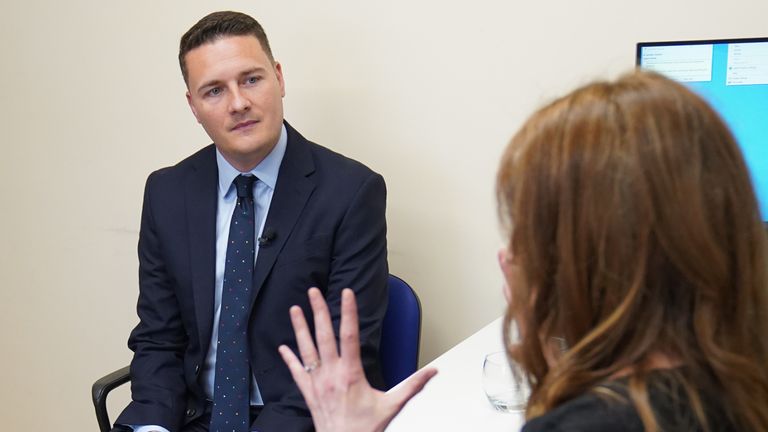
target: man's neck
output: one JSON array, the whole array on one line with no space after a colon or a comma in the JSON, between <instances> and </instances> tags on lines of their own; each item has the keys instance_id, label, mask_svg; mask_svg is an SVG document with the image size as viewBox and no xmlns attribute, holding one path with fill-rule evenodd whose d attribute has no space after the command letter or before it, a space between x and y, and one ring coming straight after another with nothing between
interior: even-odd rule
<instances>
[{"instance_id":1,"label":"man's neck","mask_svg":"<svg viewBox=\"0 0 768 432\"><path fill-rule=\"evenodd\" d=\"M219 151L226 161L237 170L242 173L246 173L251 171L261 163L274 149L277 143L276 142L263 152L259 152L258 154L239 156L229 154L224 152L219 149Z\"/></svg>"}]
</instances>

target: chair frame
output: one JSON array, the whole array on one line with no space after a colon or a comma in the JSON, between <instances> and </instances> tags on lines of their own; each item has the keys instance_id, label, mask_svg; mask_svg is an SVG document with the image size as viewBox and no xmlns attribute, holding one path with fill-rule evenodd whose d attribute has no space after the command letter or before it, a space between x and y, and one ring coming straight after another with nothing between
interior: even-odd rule
<instances>
[{"instance_id":1,"label":"chair frame","mask_svg":"<svg viewBox=\"0 0 768 432\"><path fill-rule=\"evenodd\" d=\"M126 366L97 380L92 386L92 398L96 414L97 421L101 432L109 432L112 428L109 419L106 404L108 394L116 388L130 381L130 366Z\"/></svg>"}]
</instances>

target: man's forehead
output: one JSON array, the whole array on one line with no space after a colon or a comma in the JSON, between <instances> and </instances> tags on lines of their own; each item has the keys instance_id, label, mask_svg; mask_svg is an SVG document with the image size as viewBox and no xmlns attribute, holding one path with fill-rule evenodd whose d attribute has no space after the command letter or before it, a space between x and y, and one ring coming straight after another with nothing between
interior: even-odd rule
<instances>
[{"instance_id":1,"label":"man's forehead","mask_svg":"<svg viewBox=\"0 0 768 432\"><path fill-rule=\"evenodd\" d=\"M185 60L203 56L208 56L225 55L229 52L239 52L243 53L248 52L262 56L269 60L269 59L259 40L254 35L221 35L190 50L185 55Z\"/></svg>"},{"instance_id":2,"label":"man's forehead","mask_svg":"<svg viewBox=\"0 0 768 432\"><path fill-rule=\"evenodd\" d=\"M190 80L207 80L219 75L235 76L251 70L260 69L265 70L272 67L272 63L255 37L249 36L232 36L220 38L190 50L185 56L185 60Z\"/></svg>"}]
</instances>

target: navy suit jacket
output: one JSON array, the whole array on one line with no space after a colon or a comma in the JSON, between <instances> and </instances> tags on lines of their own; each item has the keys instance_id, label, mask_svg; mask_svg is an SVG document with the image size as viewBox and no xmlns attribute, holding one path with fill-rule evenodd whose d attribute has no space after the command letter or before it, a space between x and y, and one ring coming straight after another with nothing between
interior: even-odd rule
<instances>
[{"instance_id":1,"label":"navy suit jacket","mask_svg":"<svg viewBox=\"0 0 768 432\"><path fill-rule=\"evenodd\" d=\"M338 336L341 290L348 287L354 289L359 307L361 354L368 379L376 386L382 387L378 350L381 324L387 307L387 262L385 208L386 192L383 178L363 165L308 141L286 123L288 142L264 228L275 232L274 240L260 248L255 266L249 333L251 365L265 404L251 429L263 431L312 431L312 421L303 399L276 348L282 343L297 350L288 310L295 304L310 312L306 291L314 285L322 290L328 302ZM158 424L174 432L203 413L206 399L199 377L210 342L214 312L215 228L217 205L217 169L214 145L209 145L178 164L152 173L146 183L138 248L140 290L137 308L140 322L130 335L128 344L134 355L131 365L132 401L117 420L117 424Z\"/></svg>"}]
</instances>

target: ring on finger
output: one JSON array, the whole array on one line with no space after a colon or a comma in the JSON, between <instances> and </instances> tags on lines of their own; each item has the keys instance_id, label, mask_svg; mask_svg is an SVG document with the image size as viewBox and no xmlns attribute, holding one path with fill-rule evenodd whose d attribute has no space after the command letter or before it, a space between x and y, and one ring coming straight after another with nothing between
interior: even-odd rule
<instances>
[{"instance_id":1,"label":"ring on finger","mask_svg":"<svg viewBox=\"0 0 768 432\"><path fill-rule=\"evenodd\" d=\"M305 365L304 368L306 372L310 373L319 367L320 367L321 364L319 360L317 360Z\"/></svg>"}]
</instances>

